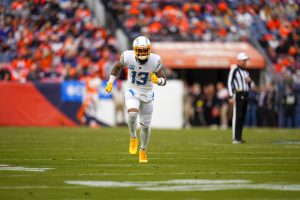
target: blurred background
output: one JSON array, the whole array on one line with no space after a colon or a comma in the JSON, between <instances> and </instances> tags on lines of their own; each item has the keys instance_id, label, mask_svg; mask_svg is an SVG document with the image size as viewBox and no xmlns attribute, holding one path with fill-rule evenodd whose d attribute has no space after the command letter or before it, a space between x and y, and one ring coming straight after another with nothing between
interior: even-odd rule
<instances>
[{"instance_id":1,"label":"blurred background","mask_svg":"<svg viewBox=\"0 0 300 200\"><path fill-rule=\"evenodd\" d=\"M249 127L300 127L300 18L299 1L289 0L192 0L146 0L142 1L114 0L108 1L102 0L0 0L0 126L73 126L84 125L92 127L111 126L126 126L126 115L122 94L126 87L127 70L122 70L111 94L107 94L104 89L112 67L118 62L120 55L124 50L131 49L131 43L135 37L143 35L151 39L153 52L162 56L168 79L167 87L155 87L153 128L188 128L202 126L217 129L227 129L231 124L232 108L228 103L227 80L230 65L235 63L237 53L243 51L251 57L247 68L254 80L249 96L249 104L245 124Z\"/></svg>"}]
</instances>

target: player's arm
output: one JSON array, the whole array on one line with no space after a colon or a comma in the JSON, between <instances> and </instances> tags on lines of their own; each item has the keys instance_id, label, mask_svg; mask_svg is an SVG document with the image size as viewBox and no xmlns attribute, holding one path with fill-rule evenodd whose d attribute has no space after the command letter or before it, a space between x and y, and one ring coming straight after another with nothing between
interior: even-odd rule
<instances>
[{"instance_id":1,"label":"player's arm","mask_svg":"<svg viewBox=\"0 0 300 200\"><path fill-rule=\"evenodd\" d=\"M162 60L160 59L158 63L158 67L159 69L158 71L153 73L153 72L150 73L151 77L151 81L156 84L162 86L166 85L167 80L166 78L166 74L163 66L162 65Z\"/></svg>"},{"instance_id":2,"label":"player's arm","mask_svg":"<svg viewBox=\"0 0 300 200\"><path fill-rule=\"evenodd\" d=\"M122 53L120 62L117 63L112 69L109 80L107 83L107 85L105 89L108 93L110 93L112 89L113 84L116 78L119 73L120 70L124 67L125 67L122 60L123 55Z\"/></svg>"},{"instance_id":3,"label":"player's arm","mask_svg":"<svg viewBox=\"0 0 300 200\"><path fill-rule=\"evenodd\" d=\"M160 86L162 86L166 85L167 80L166 78L165 71L163 67L161 67L160 70L154 73L151 73L151 78L152 82Z\"/></svg>"}]
</instances>

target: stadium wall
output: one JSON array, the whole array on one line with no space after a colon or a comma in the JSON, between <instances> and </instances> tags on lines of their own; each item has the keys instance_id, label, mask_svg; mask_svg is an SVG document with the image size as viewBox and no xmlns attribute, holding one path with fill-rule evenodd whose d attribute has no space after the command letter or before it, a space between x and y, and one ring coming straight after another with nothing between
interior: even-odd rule
<instances>
[{"instance_id":1,"label":"stadium wall","mask_svg":"<svg viewBox=\"0 0 300 200\"><path fill-rule=\"evenodd\" d=\"M30 82L23 84L15 82L0 83L0 126L75 126L79 125L79 121L77 120L76 116L80 108L82 99L85 92L85 87L84 83L77 81L59 83L34 83ZM184 87L182 81L170 80L165 87L155 86L155 90L154 111L152 121L152 127L157 128L172 128L177 129L182 127L183 121L183 97ZM105 81L99 89L99 97L97 101L96 119L104 126L115 126L115 117L114 113L115 107L114 103L112 99L112 95L105 92ZM126 83L122 82L124 92L126 89Z\"/></svg>"}]
</instances>

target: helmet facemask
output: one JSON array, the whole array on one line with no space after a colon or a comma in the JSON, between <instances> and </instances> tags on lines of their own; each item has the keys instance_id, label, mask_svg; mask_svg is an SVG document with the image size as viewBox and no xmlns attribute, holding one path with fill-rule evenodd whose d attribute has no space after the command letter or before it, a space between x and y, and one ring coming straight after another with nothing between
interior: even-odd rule
<instances>
[{"instance_id":1,"label":"helmet facemask","mask_svg":"<svg viewBox=\"0 0 300 200\"><path fill-rule=\"evenodd\" d=\"M145 60L149 58L151 52L151 48L149 44L148 46L144 47L137 46L133 47L134 52L137 59L141 60Z\"/></svg>"}]
</instances>

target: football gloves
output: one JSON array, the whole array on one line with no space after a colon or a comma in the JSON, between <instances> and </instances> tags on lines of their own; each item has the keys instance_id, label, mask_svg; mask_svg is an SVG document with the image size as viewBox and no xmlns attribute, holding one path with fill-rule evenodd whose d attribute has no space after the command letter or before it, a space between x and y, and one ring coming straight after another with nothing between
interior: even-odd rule
<instances>
[{"instance_id":1,"label":"football gloves","mask_svg":"<svg viewBox=\"0 0 300 200\"><path fill-rule=\"evenodd\" d=\"M150 73L151 81L156 84L157 84L159 79L158 78L155 73L151 72Z\"/></svg>"},{"instance_id":2,"label":"football gloves","mask_svg":"<svg viewBox=\"0 0 300 200\"><path fill-rule=\"evenodd\" d=\"M113 83L109 82L108 82L105 89L107 91L105 92L111 93L113 85Z\"/></svg>"}]
</instances>

